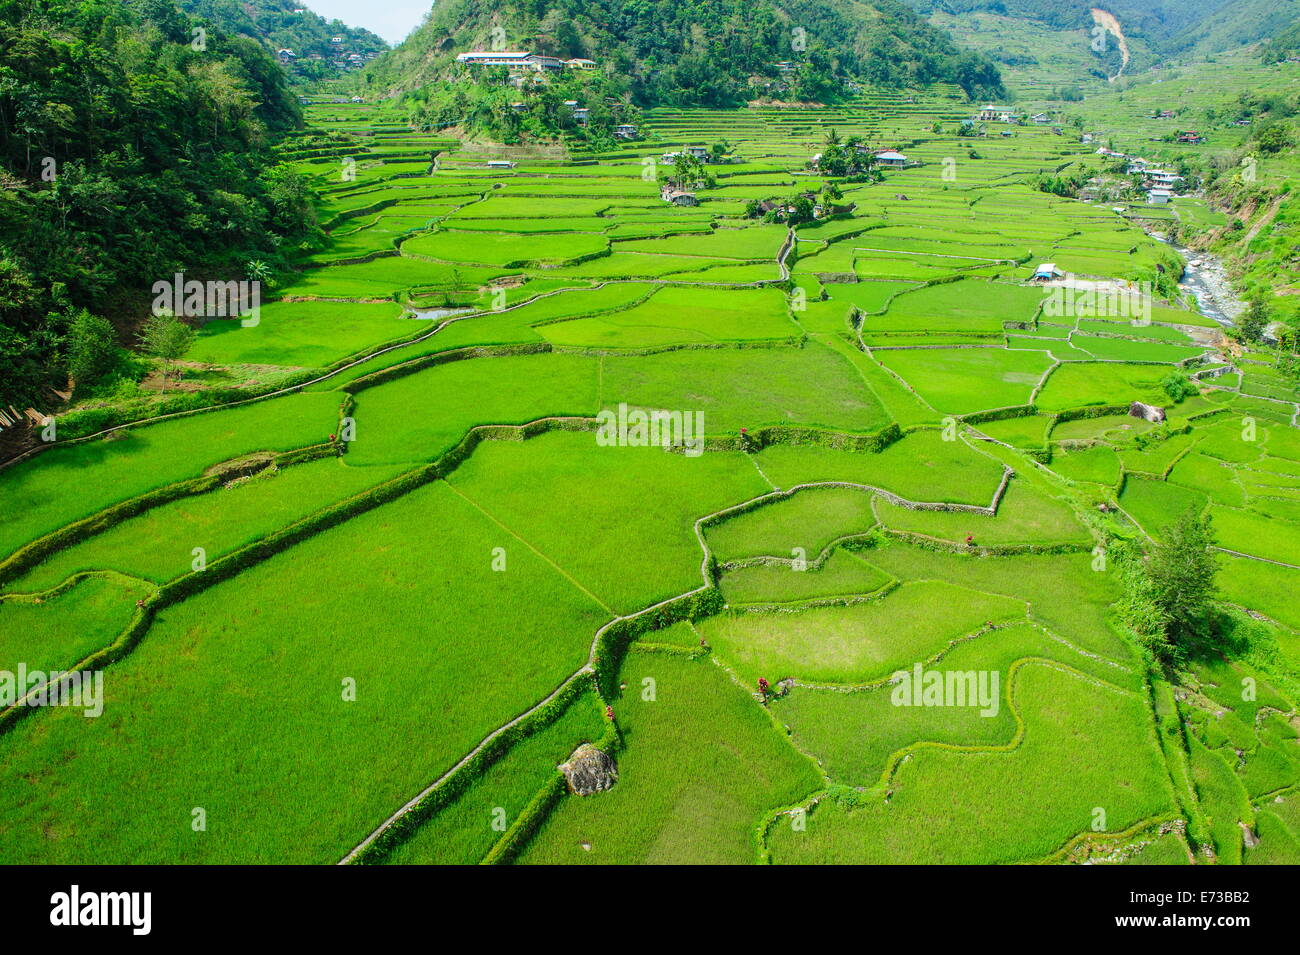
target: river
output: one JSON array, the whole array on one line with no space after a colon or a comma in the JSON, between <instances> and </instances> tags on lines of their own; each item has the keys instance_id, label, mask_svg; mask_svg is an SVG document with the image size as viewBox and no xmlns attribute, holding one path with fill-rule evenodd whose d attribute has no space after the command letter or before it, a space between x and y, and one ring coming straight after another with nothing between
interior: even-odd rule
<instances>
[{"instance_id":1,"label":"river","mask_svg":"<svg viewBox=\"0 0 1300 955\"><path fill-rule=\"evenodd\" d=\"M1180 289L1194 297L1201 313L1226 327L1233 326L1237 317L1245 310L1247 304L1234 293L1222 261L1215 255L1185 247L1173 242L1164 233L1150 232L1151 236L1171 246L1186 260L1187 265L1180 283Z\"/></svg>"}]
</instances>

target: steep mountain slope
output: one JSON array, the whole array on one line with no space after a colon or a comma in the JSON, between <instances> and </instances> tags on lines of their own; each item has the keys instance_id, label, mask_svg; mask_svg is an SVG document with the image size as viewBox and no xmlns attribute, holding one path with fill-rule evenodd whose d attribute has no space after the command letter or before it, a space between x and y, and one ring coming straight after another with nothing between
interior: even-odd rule
<instances>
[{"instance_id":1,"label":"steep mountain slope","mask_svg":"<svg viewBox=\"0 0 1300 955\"><path fill-rule=\"evenodd\" d=\"M807 91L826 99L843 79L855 77L869 82L906 85L943 81L959 82L973 97L1000 90L1000 76L989 60L959 49L951 38L896 0L703 0L688 5L671 0L448 0L436 4L428 20L394 51L380 58L367 70L366 81L376 91L410 90L455 73L457 52L485 49L523 49L563 57L598 59L605 71L624 77L631 97L637 103L734 105L753 97L754 80L782 76L781 63L796 63Z\"/></svg>"},{"instance_id":2,"label":"steep mountain slope","mask_svg":"<svg viewBox=\"0 0 1300 955\"><path fill-rule=\"evenodd\" d=\"M985 12L1038 21L1060 29L1079 27L1093 22L1090 12L1095 6L1110 12L1125 24L1126 32L1153 37L1168 37L1188 28L1232 3L1232 0L908 0L909 4L925 15L937 12L953 13Z\"/></svg>"},{"instance_id":3,"label":"steep mountain slope","mask_svg":"<svg viewBox=\"0 0 1300 955\"><path fill-rule=\"evenodd\" d=\"M363 61L388 49L386 41L366 29L349 26L338 19L329 21L310 10L299 0L176 0L178 7L198 20L215 26L226 32L258 40L274 51L288 50L293 52L280 58L291 74L313 78L335 74L345 69L359 67ZM350 59L355 55L363 59Z\"/></svg>"},{"instance_id":4,"label":"steep mountain slope","mask_svg":"<svg viewBox=\"0 0 1300 955\"><path fill-rule=\"evenodd\" d=\"M1162 45L1169 54L1188 50L1203 53L1214 53L1262 40L1267 41L1295 26L1300 20L1300 0L1233 0L1198 21L1183 28Z\"/></svg>"},{"instance_id":5,"label":"steep mountain slope","mask_svg":"<svg viewBox=\"0 0 1300 955\"><path fill-rule=\"evenodd\" d=\"M907 0L918 12L928 16L936 14L990 13L1034 21L1061 31L1092 27L1091 9L1098 8L1111 14L1119 21L1126 37L1143 39L1164 56L1191 53L1205 55L1272 38L1300 18L1300 0Z\"/></svg>"},{"instance_id":6,"label":"steep mountain slope","mask_svg":"<svg viewBox=\"0 0 1300 955\"><path fill-rule=\"evenodd\" d=\"M1262 56L1265 62L1274 63L1300 54L1300 19L1289 27L1278 32L1262 49Z\"/></svg>"}]
</instances>

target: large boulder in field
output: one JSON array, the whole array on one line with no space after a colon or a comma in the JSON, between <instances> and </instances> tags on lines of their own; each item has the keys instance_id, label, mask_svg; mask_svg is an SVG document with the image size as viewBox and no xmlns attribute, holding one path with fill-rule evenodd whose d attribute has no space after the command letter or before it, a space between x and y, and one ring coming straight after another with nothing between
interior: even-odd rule
<instances>
[{"instance_id":1,"label":"large boulder in field","mask_svg":"<svg viewBox=\"0 0 1300 955\"><path fill-rule=\"evenodd\" d=\"M1165 421L1166 417L1165 411L1162 408L1135 401L1131 405L1129 409L1129 416L1143 419L1153 423L1159 423Z\"/></svg>"},{"instance_id":2,"label":"large boulder in field","mask_svg":"<svg viewBox=\"0 0 1300 955\"><path fill-rule=\"evenodd\" d=\"M581 796L609 789L618 778L616 764L610 756L589 743L584 743L577 748L566 762L557 767L565 775L570 791Z\"/></svg>"}]
</instances>

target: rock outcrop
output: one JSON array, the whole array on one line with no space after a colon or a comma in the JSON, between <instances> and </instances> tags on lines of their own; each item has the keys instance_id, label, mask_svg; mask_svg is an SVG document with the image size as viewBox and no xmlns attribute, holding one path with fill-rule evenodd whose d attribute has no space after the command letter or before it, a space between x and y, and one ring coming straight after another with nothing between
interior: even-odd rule
<instances>
[{"instance_id":1,"label":"rock outcrop","mask_svg":"<svg viewBox=\"0 0 1300 955\"><path fill-rule=\"evenodd\" d=\"M1166 420L1166 416L1165 411L1161 408L1135 401L1130 405L1129 412L1129 416L1140 418L1155 423L1160 423Z\"/></svg>"},{"instance_id":2,"label":"rock outcrop","mask_svg":"<svg viewBox=\"0 0 1300 955\"><path fill-rule=\"evenodd\" d=\"M607 754L589 743L584 743L575 750L567 762L562 764L557 768L565 775L569 790L576 795L584 796L611 788L618 777L615 761Z\"/></svg>"}]
</instances>

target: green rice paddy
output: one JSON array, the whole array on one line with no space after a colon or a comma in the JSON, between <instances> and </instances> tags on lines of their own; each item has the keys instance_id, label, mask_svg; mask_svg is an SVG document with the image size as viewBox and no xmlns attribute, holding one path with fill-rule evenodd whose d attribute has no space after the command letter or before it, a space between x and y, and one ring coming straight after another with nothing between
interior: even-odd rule
<instances>
[{"instance_id":1,"label":"green rice paddy","mask_svg":"<svg viewBox=\"0 0 1300 955\"><path fill-rule=\"evenodd\" d=\"M104 716L57 708L0 720L0 858L67 863L742 863L1295 862L1300 849L1300 618L1290 597L1300 579L1300 445L1294 393L1274 368L1200 381L1197 394L1173 403L1162 382L1182 363L1217 354L1211 321L1162 299L1145 326L1112 315L1047 315L1050 290L1026 281L1039 260L1102 280L1130 281L1175 264L1172 251L1120 216L1030 187L1042 168L1099 163L1090 147L1029 125L942 177L943 159L970 151L949 131L970 109L958 91L940 85L924 92L870 90L835 108L649 109L645 141L564 156L440 140L437 166L383 149L428 150L427 138L373 105L310 106L309 117L357 145L358 180L337 183L335 158L294 163L313 184L328 239L264 305L258 323L212 322L201 331L188 372L289 382L284 394L62 441L0 472L0 668L103 668ZM1192 661L1171 686L1114 613L1122 588L1107 551L1118 539L1156 538L1189 507L1214 516L1222 605L1251 645L1247 660ZM793 193L831 128L922 159L876 183L842 183L851 211L795 229L744 219L744 200ZM740 157L691 208L665 204L640 169L668 145L722 140ZM997 682L984 704L899 705L895 693L916 667ZM577 796L557 768L584 742L607 750L619 774L609 790ZM1165 408L1163 424L1128 415L1133 400ZM1215 211L1180 199L1179 211L1210 226ZM1234 690L1246 676L1260 687L1251 703ZM486 157L517 161L507 172L483 168Z\"/></svg>"}]
</instances>

